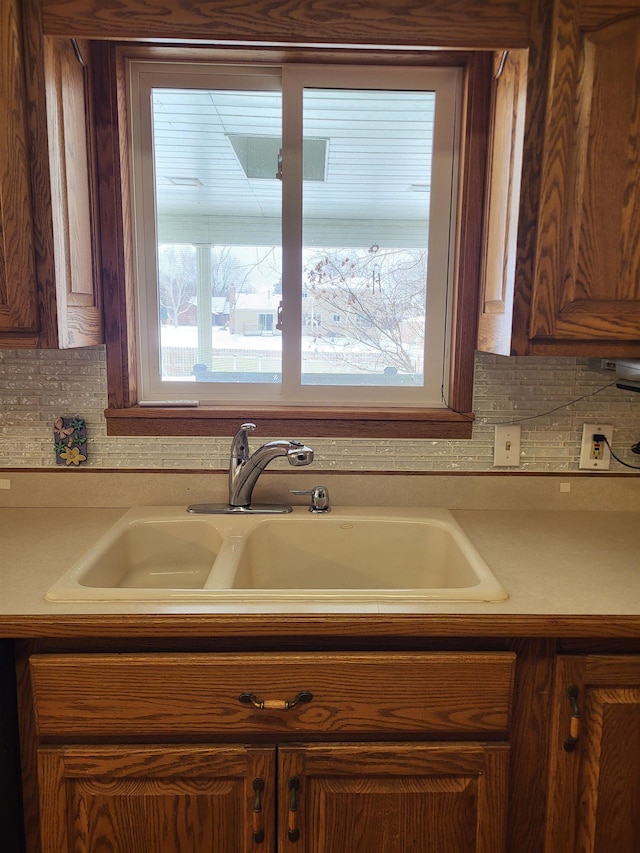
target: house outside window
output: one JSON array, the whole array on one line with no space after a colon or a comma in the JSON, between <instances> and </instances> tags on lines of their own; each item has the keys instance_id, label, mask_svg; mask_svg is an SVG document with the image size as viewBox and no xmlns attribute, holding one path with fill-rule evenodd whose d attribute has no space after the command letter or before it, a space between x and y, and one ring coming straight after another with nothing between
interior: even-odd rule
<instances>
[{"instance_id":1,"label":"house outside window","mask_svg":"<svg viewBox=\"0 0 640 853\"><path fill-rule=\"evenodd\" d=\"M193 399L213 403L262 401L286 406L303 404L443 407L449 355L461 75L460 68L385 68L349 66L256 66L134 60L128 62L137 270L141 399Z\"/></svg>"}]
</instances>

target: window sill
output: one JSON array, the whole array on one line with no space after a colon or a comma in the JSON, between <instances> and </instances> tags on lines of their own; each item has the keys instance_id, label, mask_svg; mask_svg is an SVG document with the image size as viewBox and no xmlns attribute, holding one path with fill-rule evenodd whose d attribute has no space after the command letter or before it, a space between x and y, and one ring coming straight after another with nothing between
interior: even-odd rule
<instances>
[{"instance_id":1,"label":"window sill","mask_svg":"<svg viewBox=\"0 0 640 853\"><path fill-rule=\"evenodd\" d=\"M473 414L455 412L449 409L425 409L407 408L388 410L369 408L308 408L300 409L263 406L244 409L225 407L172 408L144 408L106 409L107 434L111 436L232 436L243 421L254 420L260 425L261 433L275 435L293 433L307 437L399 438L470 439L472 434Z\"/></svg>"}]
</instances>

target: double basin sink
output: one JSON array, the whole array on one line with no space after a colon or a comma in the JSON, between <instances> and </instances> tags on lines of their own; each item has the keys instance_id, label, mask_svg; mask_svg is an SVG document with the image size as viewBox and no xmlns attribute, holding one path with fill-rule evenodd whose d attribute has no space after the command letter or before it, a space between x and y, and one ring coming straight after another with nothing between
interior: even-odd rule
<instances>
[{"instance_id":1,"label":"double basin sink","mask_svg":"<svg viewBox=\"0 0 640 853\"><path fill-rule=\"evenodd\" d=\"M499 601L509 596L447 509L340 508L326 514L313 514L300 507L283 516L245 515L190 515L182 507L132 508L45 594L49 601L158 601L171 602L330 601L334 602L419 601Z\"/></svg>"}]
</instances>

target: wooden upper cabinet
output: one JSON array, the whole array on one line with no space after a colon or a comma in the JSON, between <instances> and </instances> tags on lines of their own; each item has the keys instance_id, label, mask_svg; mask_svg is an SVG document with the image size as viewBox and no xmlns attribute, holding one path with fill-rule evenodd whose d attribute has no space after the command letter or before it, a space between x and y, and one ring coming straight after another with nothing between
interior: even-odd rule
<instances>
[{"instance_id":1,"label":"wooden upper cabinet","mask_svg":"<svg viewBox=\"0 0 640 853\"><path fill-rule=\"evenodd\" d=\"M597 6L573 0L553 0L548 17L532 21L532 45L537 49L530 52L527 106L512 325L511 306L490 305L480 323L480 349L508 354L640 356L640 82L640 13L617 1ZM492 312L504 315L499 332L487 317ZM484 286L489 293L497 291L495 273Z\"/></svg>"},{"instance_id":2,"label":"wooden upper cabinet","mask_svg":"<svg viewBox=\"0 0 640 853\"><path fill-rule=\"evenodd\" d=\"M38 344L38 321L31 205L31 194L25 112L24 69L22 55L20 4L17 0L0 0L0 345L12 347L32 347Z\"/></svg>"},{"instance_id":3,"label":"wooden upper cabinet","mask_svg":"<svg viewBox=\"0 0 640 853\"><path fill-rule=\"evenodd\" d=\"M555 44L555 73L552 79L545 132L546 145L532 308L531 336L534 342L548 338L571 342L583 339L603 343L602 355L608 353L607 342L629 342L628 354L640 354L640 147L637 142L640 129L640 15L599 27L595 32L582 32L575 0L562 0L558 4Z\"/></svg>"},{"instance_id":4,"label":"wooden upper cabinet","mask_svg":"<svg viewBox=\"0 0 640 853\"><path fill-rule=\"evenodd\" d=\"M95 168L90 70L91 53L88 45L75 39L47 39L44 44L44 58L49 148L50 177L59 347L87 346L102 341L97 264L98 244L96 231L95 190L94 172Z\"/></svg>"},{"instance_id":5,"label":"wooden upper cabinet","mask_svg":"<svg viewBox=\"0 0 640 853\"><path fill-rule=\"evenodd\" d=\"M221 0L198 4L165 0L149 3L138 0L122 0L116 5L106 4L101 0L38 0L43 10L44 32L49 35L118 40L194 41L297 44L404 45L470 49L526 46L532 0L402 0L369 0L355 5L327 0L323 3L279 3L272 0Z\"/></svg>"},{"instance_id":6,"label":"wooden upper cabinet","mask_svg":"<svg viewBox=\"0 0 640 853\"><path fill-rule=\"evenodd\" d=\"M515 272L521 172L527 85L527 51L523 50L498 52L494 56L492 103L492 110L485 210L482 277L479 310L478 349L508 354L511 341L511 321L513 310L513 281Z\"/></svg>"},{"instance_id":7,"label":"wooden upper cabinet","mask_svg":"<svg viewBox=\"0 0 640 853\"><path fill-rule=\"evenodd\" d=\"M76 40L67 39L45 40L42 35L39 0L0 0L2 15L2 51L0 55L0 114L8 120L0 124L0 216L3 226L3 238L0 248L0 345L61 348L92 345L103 342L98 280L99 259L96 235L97 221L94 185L95 162L88 49Z\"/></svg>"}]
</instances>

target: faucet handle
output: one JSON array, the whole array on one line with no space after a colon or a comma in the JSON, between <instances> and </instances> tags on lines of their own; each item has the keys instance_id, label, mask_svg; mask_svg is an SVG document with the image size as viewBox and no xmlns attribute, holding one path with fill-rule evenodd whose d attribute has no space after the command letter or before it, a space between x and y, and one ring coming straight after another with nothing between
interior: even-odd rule
<instances>
[{"instance_id":1,"label":"faucet handle","mask_svg":"<svg viewBox=\"0 0 640 853\"><path fill-rule=\"evenodd\" d=\"M253 431L257 426L252 423L243 423L240 427L232 439L230 453L231 463L231 467L249 458L249 451L248 432Z\"/></svg>"},{"instance_id":2,"label":"faucet handle","mask_svg":"<svg viewBox=\"0 0 640 853\"><path fill-rule=\"evenodd\" d=\"M311 496L311 504L308 511L315 513L326 513L332 511L329 502L329 493L327 487L318 485L308 489L291 489L289 493L296 495L307 495Z\"/></svg>"}]
</instances>

